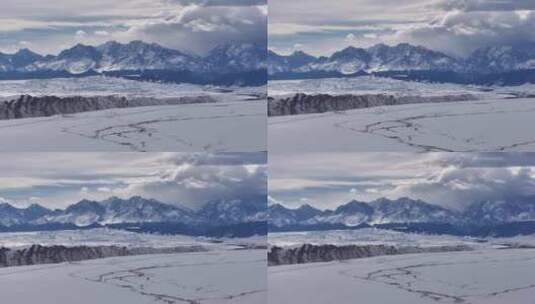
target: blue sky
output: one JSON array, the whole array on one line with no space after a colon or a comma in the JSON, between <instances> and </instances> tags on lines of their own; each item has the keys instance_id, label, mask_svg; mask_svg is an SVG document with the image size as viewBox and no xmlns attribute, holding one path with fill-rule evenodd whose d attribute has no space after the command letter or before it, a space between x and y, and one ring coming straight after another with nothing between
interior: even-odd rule
<instances>
[{"instance_id":1,"label":"blue sky","mask_svg":"<svg viewBox=\"0 0 535 304\"><path fill-rule=\"evenodd\" d=\"M395 44L403 42L421 45L457 56L465 56L476 48L499 44L522 44L528 42L535 42L535 32L531 29L535 28L535 1L531 0L357 0L292 0L270 0L269 41L270 48L281 53L289 53L300 49L315 55L328 55L347 46L367 47L378 43Z\"/></svg>"},{"instance_id":2,"label":"blue sky","mask_svg":"<svg viewBox=\"0 0 535 304\"><path fill-rule=\"evenodd\" d=\"M270 167L269 190L271 203L278 202L290 207L297 207L303 203L307 203L322 209L335 208L354 199L368 201L383 197L394 199L402 197L410 197L450 208L461 209L469 203L488 200L511 200L535 195L535 153L427 153L423 154L403 153L312 153L298 154L270 155Z\"/></svg>"},{"instance_id":3,"label":"blue sky","mask_svg":"<svg viewBox=\"0 0 535 304\"><path fill-rule=\"evenodd\" d=\"M12 53L21 48L28 48L43 54L54 54L77 43L96 45L111 40L126 42L137 40L160 43L165 46L189 52L202 54L219 44L231 41L242 42L266 42L267 8L265 0L93 0L89 1L79 0L3 0L0 12L0 52Z\"/></svg>"},{"instance_id":4,"label":"blue sky","mask_svg":"<svg viewBox=\"0 0 535 304\"><path fill-rule=\"evenodd\" d=\"M195 208L210 200L221 199L234 199L256 195L265 195L267 190L266 161L266 153L227 153L221 154L148 153L0 153L0 201L23 207L35 202L51 208L63 208L82 199L102 200L114 196L125 198L138 195L148 198L153 198L169 204L180 204Z\"/></svg>"}]
</instances>

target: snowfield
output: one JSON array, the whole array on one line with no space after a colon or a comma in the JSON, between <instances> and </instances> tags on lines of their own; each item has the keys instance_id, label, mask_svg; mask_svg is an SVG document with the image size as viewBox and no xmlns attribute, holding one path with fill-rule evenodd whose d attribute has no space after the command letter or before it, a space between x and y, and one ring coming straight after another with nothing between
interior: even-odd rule
<instances>
[{"instance_id":1,"label":"snowfield","mask_svg":"<svg viewBox=\"0 0 535 304\"><path fill-rule=\"evenodd\" d=\"M274 153L314 151L319 152L341 151L368 152L396 151L401 152L449 151L462 152L499 151L533 151L535 147L535 135L531 131L535 117L535 84L529 84L513 87L487 87L466 85L413 82L375 77L359 77L343 79L325 79L269 81L269 96L284 98L299 93L311 95L323 94L338 95L351 94L356 95L381 94L399 97L411 97L472 96L474 100L453 102L412 104L388 106L283 117L270 117L268 122L269 138L269 149ZM302 136L308 134L313 136Z\"/></svg>"},{"instance_id":2,"label":"snowfield","mask_svg":"<svg viewBox=\"0 0 535 304\"><path fill-rule=\"evenodd\" d=\"M182 97L209 96L213 103L147 106L105 110L31 118L0 120L0 151L141 151L222 152L226 151L253 152L266 150L266 87L228 87L224 88L183 84L162 84L96 76L84 78L38 80L0 81L0 102L25 94L36 96L116 96L130 98L153 98L164 99Z\"/></svg>"},{"instance_id":3,"label":"snowfield","mask_svg":"<svg viewBox=\"0 0 535 304\"><path fill-rule=\"evenodd\" d=\"M465 236L439 235L409 233L405 233L391 230L372 228L362 228L364 229L350 230L310 231L298 232L270 232L268 239L270 246L289 247L295 247L303 244L320 245L334 245L338 246L351 245L384 245L400 247L409 246L425 247L452 246L464 245L476 249L506 248L523 246L530 247L535 247L535 235L531 235L502 238L480 238Z\"/></svg>"},{"instance_id":4,"label":"snowfield","mask_svg":"<svg viewBox=\"0 0 535 304\"><path fill-rule=\"evenodd\" d=\"M535 119L535 99L521 98L519 99L489 99L473 101L432 104L414 104L394 106L386 106L337 112L278 117L271 117L268 123L269 135L268 139L270 152L277 153L314 151L319 152L349 151L360 152L376 152L391 151L406 152L445 151L468 152L493 151L533 151L535 147L535 135L532 131Z\"/></svg>"},{"instance_id":5,"label":"snowfield","mask_svg":"<svg viewBox=\"0 0 535 304\"><path fill-rule=\"evenodd\" d=\"M112 246L132 248L153 248L157 249L194 247L198 249L193 252L154 254L101 258L76 262L0 268L0 291L3 301L11 303L30 303L37 302L45 304L68 303L92 304L97 303L130 303L134 304L163 303L188 303L193 304L214 303L266 303L266 251L260 248L266 246L266 236L258 236L247 238L231 238L215 239L177 235L144 234L103 228L85 230L0 233L0 248L26 248L32 245L73 247L84 246L95 248L102 246ZM58 255L65 255L61 248L56 248L54 252ZM229 272L234 276L232 280L227 279Z\"/></svg>"},{"instance_id":6,"label":"snowfield","mask_svg":"<svg viewBox=\"0 0 535 304\"><path fill-rule=\"evenodd\" d=\"M469 94L481 98L495 98L517 96L535 93L535 84L526 84L521 86L511 87L464 85L448 83L433 83L410 81L405 81L388 78L366 76L353 78L332 78L297 80L279 80L269 81L268 87L270 96L284 96L302 93L311 95L320 94L340 95L349 94L357 95L380 94L386 94L398 97L403 96L417 96L426 97Z\"/></svg>"},{"instance_id":7,"label":"snowfield","mask_svg":"<svg viewBox=\"0 0 535 304\"><path fill-rule=\"evenodd\" d=\"M322 304L326 303L351 304L358 302L373 303L425 304L442 303L499 304L507 303L532 304L535 291L535 249L488 249L464 252L421 254L376 257L338 262L321 263L268 267L269 303L278 304Z\"/></svg>"},{"instance_id":8,"label":"snowfield","mask_svg":"<svg viewBox=\"0 0 535 304\"><path fill-rule=\"evenodd\" d=\"M355 299L367 303L431 304L436 303L469 303L473 304L530 303L535 290L535 274L531 271L535 265L535 235L506 238L479 238L405 233L371 228L348 231L328 231L269 233L270 246L297 247L303 244L344 246L349 245L386 245L400 248L410 246L425 248L444 246L467 246L474 250L449 252L406 254L362 258L340 261L277 266L268 267L269 303L280 304L320 304L324 303L353 304Z\"/></svg>"},{"instance_id":9,"label":"snowfield","mask_svg":"<svg viewBox=\"0 0 535 304\"><path fill-rule=\"evenodd\" d=\"M77 230L51 231L0 233L0 247L14 248L23 247L28 247L32 245L52 246L56 245L69 246L118 246L132 248L146 247L155 248L165 248L185 246L201 246L207 249L213 250L236 249L246 246L266 246L266 236L257 236L246 238L232 238L216 239L201 237L194 237L183 235L164 235L132 232L105 228L95 228L97 229Z\"/></svg>"},{"instance_id":10,"label":"snowfield","mask_svg":"<svg viewBox=\"0 0 535 304\"><path fill-rule=\"evenodd\" d=\"M234 101L200 104L154 106L120 109L113 109L47 117L6 120L0 121L0 151L39 151L43 152L54 151L142 151L221 152L226 151L253 152L266 150L266 101Z\"/></svg>"},{"instance_id":11,"label":"snowfield","mask_svg":"<svg viewBox=\"0 0 535 304\"><path fill-rule=\"evenodd\" d=\"M0 81L0 98L21 95L44 96L107 96L111 95L129 97L146 97L169 98L187 96L212 95L223 98L229 97L232 95L249 95L251 94L266 95L266 87L226 87L206 86L190 84L180 84L138 81L115 77L95 76L90 76L92 77L18 80L6 80Z\"/></svg>"},{"instance_id":12,"label":"snowfield","mask_svg":"<svg viewBox=\"0 0 535 304\"><path fill-rule=\"evenodd\" d=\"M266 275L266 255L264 250L228 250L208 252L111 258L74 263L13 267L0 269L0 292L5 303L35 303L46 304L69 303L89 304L100 303L118 303L141 304L157 303L176 304L186 303L193 304L236 304L245 303L249 304L266 303L267 288Z\"/></svg>"},{"instance_id":13,"label":"snowfield","mask_svg":"<svg viewBox=\"0 0 535 304\"><path fill-rule=\"evenodd\" d=\"M297 232L269 233L269 243L271 246L290 247L297 246L302 244L323 245L335 245L339 246L348 245L388 245L401 247L406 246L431 247L434 246L453 246L457 245L480 246L479 239L468 237L460 237L444 235L427 235L421 234L405 233L389 230L385 230L373 228L363 228L365 229L351 230L315 231Z\"/></svg>"}]
</instances>

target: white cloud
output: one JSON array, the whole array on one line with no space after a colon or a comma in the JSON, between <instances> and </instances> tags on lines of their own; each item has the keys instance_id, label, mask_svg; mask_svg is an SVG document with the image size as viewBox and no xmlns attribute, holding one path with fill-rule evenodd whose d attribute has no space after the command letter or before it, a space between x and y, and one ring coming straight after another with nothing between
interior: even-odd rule
<instances>
[{"instance_id":1,"label":"white cloud","mask_svg":"<svg viewBox=\"0 0 535 304\"><path fill-rule=\"evenodd\" d=\"M109 32L102 30L97 30L99 31L95 31L94 34L97 36L109 36L110 34Z\"/></svg>"},{"instance_id":2,"label":"white cloud","mask_svg":"<svg viewBox=\"0 0 535 304\"><path fill-rule=\"evenodd\" d=\"M353 33L349 33L351 34L347 34L345 40L347 41L345 42L353 43L355 41L356 37Z\"/></svg>"},{"instance_id":3,"label":"white cloud","mask_svg":"<svg viewBox=\"0 0 535 304\"><path fill-rule=\"evenodd\" d=\"M321 154L277 155L270 156L270 195L276 200L280 200L293 207L300 205L300 198L307 197L319 208L331 208L355 198L366 201L384 197L393 199L406 196L451 208L461 209L471 203L488 200L514 200L535 195L535 154L525 153L470 153L433 153L423 154L401 153L349 153Z\"/></svg>"},{"instance_id":4,"label":"white cloud","mask_svg":"<svg viewBox=\"0 0 535 304\"><path fill-rule=\"evenodd\" d=\"M86 34L88 33L82 30L77 30L79 31L76 31L75 35L76 39L80 40L86 38L88 34Z\"/></svg>"},{"instance_id":5,"label":"white cloud","mask_svg":"<svg viewBox=\"0 0 535 304\"><path fill-rule=\"evenodd\" d=\"M133 153L57 153L51 154L23 153L21 154L3 154L0 160L0 195L12 203L27 203L30 197L40 197L39 202L51 208L64 207L85 198L99 200L114 196L126 198L137 195L156 199L166 203L186 205L195 208L210 200L244 198L253 196L266 195L267 180L265 158L265 153L206 154L158 153L137 154Z\"/></svg>"},{"instance_id":6,"label":"white cloud","mask_svg":"<svg viewBox=\"0 0 535 304\"><path fill-rule=\"evenodd\" d=\"M0 49L9 49L20 40L31 42L33 50L42 53L58 53L61 49L80 42L85 44L96 45L112 39L125 43L134 40L145 40L181 50L204 53L218 44L230 41L266 42L267 6L264 1L186 1L164 0L121 0L111 1L99 0L89 1L71 0L52 0L48 1L32 0L4 0L0 14L1 31ZM59 13L57 7L62 7Z\"/></svg>"},{"instance_id":7,"label":"white cloud","mask_svg":"<svg viewBox=\"0 0 535 304\"><path fill-rule=\"evenodd\" d=\"M466 56L475 49L486 46L499 45L519 45L531 42L535 42L535 34L533 31L535 24L535 13L531 12L526 12L519 14L514 11L484 12L477 11L451 11L438 18L431 24L412 28L408 30L399 32L396 38L400 41L408 41L461 56Z\"/></svg>"},{"instance_id":8,"label":"white cloud","mask_svg":"<svg viewBox=\"0 0 535 304\"><path fill-rule=\"evenodd\" d=\"M399 1L343 0L337 1L337 5L330 5L329 0L299 0L295 1L273 0L270 4L270 48L284 50L296 43L304 44L304 50L315 55L328 55L349 45L365 47L379 43L393 44L407 42L446 52L454 55L465 56L474 50L483 46L506 44L518 45L535 41L533 29L535 25L535 0L502 0L498 1L476 0L407 0Z\"/></svg>"}]
</instances>

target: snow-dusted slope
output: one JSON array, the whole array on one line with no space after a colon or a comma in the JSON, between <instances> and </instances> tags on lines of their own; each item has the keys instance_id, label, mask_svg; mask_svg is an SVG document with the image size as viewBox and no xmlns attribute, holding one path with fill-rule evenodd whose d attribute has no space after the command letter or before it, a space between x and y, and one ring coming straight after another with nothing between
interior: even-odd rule
<instances>
[{"instance_id":1,"label":"snow-dusted slope","mask_svg":"<svg viewBox=\"0 0 535 304\"><path fill-rule=\"evenodd\" d=\"M267 59L268 73L271 74L281 73L285 72L289 72L296 68L309 64L316 60L316 58L312 56L301 51L297 51L288 56L281 56L270 50L269 49Z\"/></svg>"},{"instance_id":2,"label":"snow-dusted slope","mask_svg":"<svg viewBox=\"0 0 535 304\"><path fill-rule=\"evenodd\" d=\"M266 69L266 47L258 44L247 43L237 44L228 43L216 47L204 58L209 70L216 71L222 73L237 72L242 71Z\"/></svg>"},{"instance_id":3,"label":"snow-dusted slope","mask_svg":"<svg viewBox=\"0 0 535 304\"><path fill-rule=\"evenodd\" d=\"M247 247L262 246L266 246L266 236L257 236L246 238L224 238L214 239L203 237L195 237L183 235L167 235L140 233L104 228L94 228L96 229L26 232L7 232L1 234L0 243L0 247L11 248L19 248L28 247L33 245L50 246L88 246L92 247L101 246L114 246L130 248L161 248L184 247L198 246L210 250L232 250Z\"/></svg>"},{"instance_id":4,"label":"snow-dusted slope","mask_svg":"<svg viewBox=\"0 0 535 304\"><path fill-rule=\"evenodd\" d=\"M322 224L339 224L352 227L366 224L411 223L460 224L477 225L488 224L492 225L516 222L535 221L535 199L533 195L509 200L504 199L468 202L465 210L453 210L419 200L414 200L406 197L393 200L382 198L367 203L356 201L352 201L339 206L333 210L318 210L308 205L304 205L296 209L289 209L279 204L271 205L268 209L270 226L281 227L294 225L307 226Z\"/></svg>"},{"instance_id":5,"label":"snow-dusted slope","mask_svg":"<svg viewBox=\"0 0 535 304\"><path fill-rule=\"evenodd\" d=\"M398 97L414 96L425 97L449 96L458 95L473 95L480 98L497 97L502 96L506 97L510 96L514 93L531 92L535 92L535 86L526 85L522 87L489 87L443 83L433 83L410 81L406 81L380 77L366 76L351 78L330 78L299 80L275 80L269 81L269 95L273 97L284 96L290 96L300 93L311 95L323 94L336 95L372 95L383 94Z\"/></svg>"},{"instance_id":6,"label":"snow-dusted slope","mask_svg":"<svg viewBox=\"0 0 535 304\"><path fill-rule=\"evenodd\" d=\"M177 50L166 48L155 43L146 43L142 41L132 41L126 44L122 44L114 41L110 41L104 44L97 46L78 44L61 52L57 56L51 55L44 57L27 50L22 50L14 54L0 54L0 72L29 73L63 72L75 75L79 74L101 72L118 72L154 70L163 71L187 71L197 73L209 73L213 72L224 73L250 71L265 68L266 48L260 45L250 44L228 44L216 47L208 56L204 57L182 53Z\"/></svg>"},{"instance_id":7,"label":"snow-dusted slope","mask_svg":"<svg viewBox=\"0 0 535 304\"><path fill-rule=\"evenodd\" d=\"M83 200L66 208L65 210L53 212L30 222L35 224L56 223L70 223L79 226L88 226L92 224L139 223L144 222L179 222L189 224L194 222L193 216L193 211L183 208L164 204L155 200L146 199L139 197L135 197L125 200L114 197L100 202L87 200Z\"/></svg>"},{"instance_id":8,"label":"snow-dusted slope","mask_svg":"<svg viewBox=\"0 0 535 304\"><path fill-rule=\"evenodd\" d=\"M249 199L221 200L209 202L200 209L197 216L212 224L234 224L247 222L266 221L267 207L267 196L259 196L257 197L253 197Z\"/></svg>"},{"instance_id":9,"label":"snow-dusted slope","mask_svg":"<svg viewBox=\"0 0 535 304\"><path fill-rule=\"evenodd\" d=\"M439 246L466 246L475 249L483 249L517 247L535 247L535 235L530 235L499 238L492 237L480 238L461 236L409 233L373 228L366 228L355 230L339 230L317 231L295 232L273 232L269 234L269 246L292 247L300 246L304 244L321 245L333 245L337 246L352 245L383 245L399 247L415 246L423 248Z\"/></svg>"},{"instance_id":10,"label":"snow-dusted slope","mask_svg":"<svg viewBox=\"0 0 535 304\"><path fill-rule=\"evenodd\" d=\"M535 44L530 43L519 46L515 46L505 45L484 47L475 51L467 60L472 71L480 71L490 73L495 72L510 71L528 69L535 69Z\"/></svg>"},{"instance_id":11,"label":"snow-dusted slope","mask_svg":"<svg viewBox=\"0 0 535 304\"><path fill-rule=\"evenodd\" d=\"M179 223L185 225L228 225L260 221L265 221L266 207L266 196L260 196L249 199L237 199L229 201L222 201L208 202L198 210L193 210L177 205L165 204L153 199L148 199L137 196L126 199L114 197L101 201L82 200L69 206L63 210L51 210L35 205L22 209L16 208L6 203L0 205L0 219L12 219L11 221L3 220L2 224L7 227L15 225L39 225L55 223L66 224L72 224L82 227L98 224L102 225L128 223Z\"/></svg>"},{"instance_id":12,"label":"snow-dusted slope","mask_svg":"<svg viewBox=\"0 0 535 304\"><path fill-rule=\"evenodd\" d=\"M330 224L341 224L347 226L356 226L364 224L405 223L457 223L465 220L464 216L458 212L424 202L420 200L413 200L409 198L400 198L396 200L391 200L382 198L368 203L353 201L339 206L334 210L329 210L321 211L307 205L305 205L297 209L288 209L280 205L273 205L269 207L269 221L271 225L282 227L289 225L314 225L327 223ZM535 211L533 215L535 219Z\"/></svg>"},{"instance_id":13,"label":"snow-dusted slope","mask_svg":"<svg viewBox=\"0 0 535 304\"><path fill-rule=\"evenodd\" d=\"M395 46L388 46L383 44L379 44L366 49L361 48L349 47L334 53L328 57L322 57L316 58L304 53L297 53L287 56L281 56L273 52L268 55L268 70L270 74L274 74L286 72L296 72L300 73L313 72L337 72L343 74L354 74L359 72L386 71L427 70L445 71L454 70L458 70L462 68L461 61L442 53L434 51L418 46L403 43Z\"/></svg>"},{"instance_id":14,"label":"snow-dusted slope","mask_svg":"<svg viewBox=\"0 0 535 304\"><path fill-rule=\"evenodd\" d=\"M334 53L327 57L315 57L302 53L296 53L286 56L279 55L271 51L268 55L268 72L272 75L288 73L336 73L348 75L366 72L397 71L421 71L471 73L482 74L486 73L515 71L535 68L535 58L534 54L535 44L526 44L522 46L500 45L487 47L476 50L466 58L456 58L440 52L431 50L420 46L416 46L405 43L392 46L379 44L369 48L348 47Z\"/></svg>"},{"instance_id":15,"label":"snow-dusted slope","mask_svg":"<svg viewBox=\"0 0 535 304\"><path fill-rule=\"evenodd\" d=\"M36 204L33 204L27 208L23 209L16 208L11 205L7 202L0 202L0 225L7 226L22 224L32 221L45 215L53 211Z\"/></svg>"},{"instance_id":16,"label":"snow-dusted slope","mask_svg":"<svg viewBox=\"0 0 535 304\"><path fill-rule=\"evenodd\" d=\"M82 96L86 97L103 96L120 96L130 98L148 97L151 98L167 98L188 96L213 95L223 98L230 95L248 94L265 95L267 91L265 87L225 87L205 86L189 84L160 83L156 82L145 82L113 77L97 76L80 78L64 78L44 79L22 80L8 80L0 81L0 99L21 95L44 96Z\"/></svg>"}]
</instances>

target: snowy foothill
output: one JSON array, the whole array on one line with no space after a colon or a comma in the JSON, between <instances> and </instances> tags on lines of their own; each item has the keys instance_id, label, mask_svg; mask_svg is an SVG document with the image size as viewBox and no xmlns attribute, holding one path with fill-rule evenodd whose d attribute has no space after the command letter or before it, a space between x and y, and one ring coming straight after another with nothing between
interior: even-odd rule
<instances>
[{"instance_id":1,"label":"snowy foothill","mask_svg":"<svg viewBox=\"0 0 535 304\"><path fill-rule=\"evenodd\" d=\"M92 247L101 246L117 246L133 248L149 247L152 248L166 248L186 246L200 246L209 250L216 250L233 249L256 246L266 246L266 236L255 236L247 238L225 238L219 239L203 237L195 237L183 235L168 235L141 233L105 228L90 229L51 231L19 232L8 232L0 234L0 247L11 248L28 247L32 245L51 246L88 246Z\"/></svg>"},{"instance_id":2,"label":"snowy foothill","mask_svg":"<svg viewBox=\"0 0 535 304\"><path fill-rule=\"evenodd\" d=\"M535 93L535 84L526 84L521 86L509 87L468 85L448 83L436 83L399 80L385 77L363 76L362 77L344 78L329 78L313 79L291 80L274 80L269 82L269 95L274 97L291 95L302 93L311 95L320 94L341 95L348 94L357 95L380 94L392 95L397 97L406 96L419 96L423 97L446 96L468 94L481 99L488 98L504 98L508 97Z\"/></svg>"},{"instance_id":3,"label":"snowy foothill","mask_svg":"<svg viewBox=\"0 0 535 304\"><path fill-rule=\"evenodd\" d=\"M229 87L220 87L209 85L201 85L182 83L183 84L140 81L126 79L117 77L95 76L90 77L70 78L34 79L22 80L4 80L0 81L0 98L22 95L43 96L107 96L111 95L129 97L171 98L176 97L188 96L211 95L219 97L224 100L230 100L231 96L242 95L257 95L261 96L266 94L266 86L252 87L241 87L237 86Z\"/></svg>"},{"instance_id":4,"label":"snowy foothill","mask_svg":"<svg viewBox=\"0 0 535 304\"><path fill-rule=\"evenodd\" d=\"M269 234L269 246L290 247L300 246L304 244L319 245L334 245L338 246L351 245L383 245L399 247L412 246L424 248L428 247L449 246L455 246L462 245L477 249L501 248L509 246L531 246L535 247L535 235L519 236L503 238L481 238L477 237L428 234L406 233L397 231L373 228L362 228L364 229L348 230L308 231L296 232L274 232Z\"/></svg>"}]
</instances>

